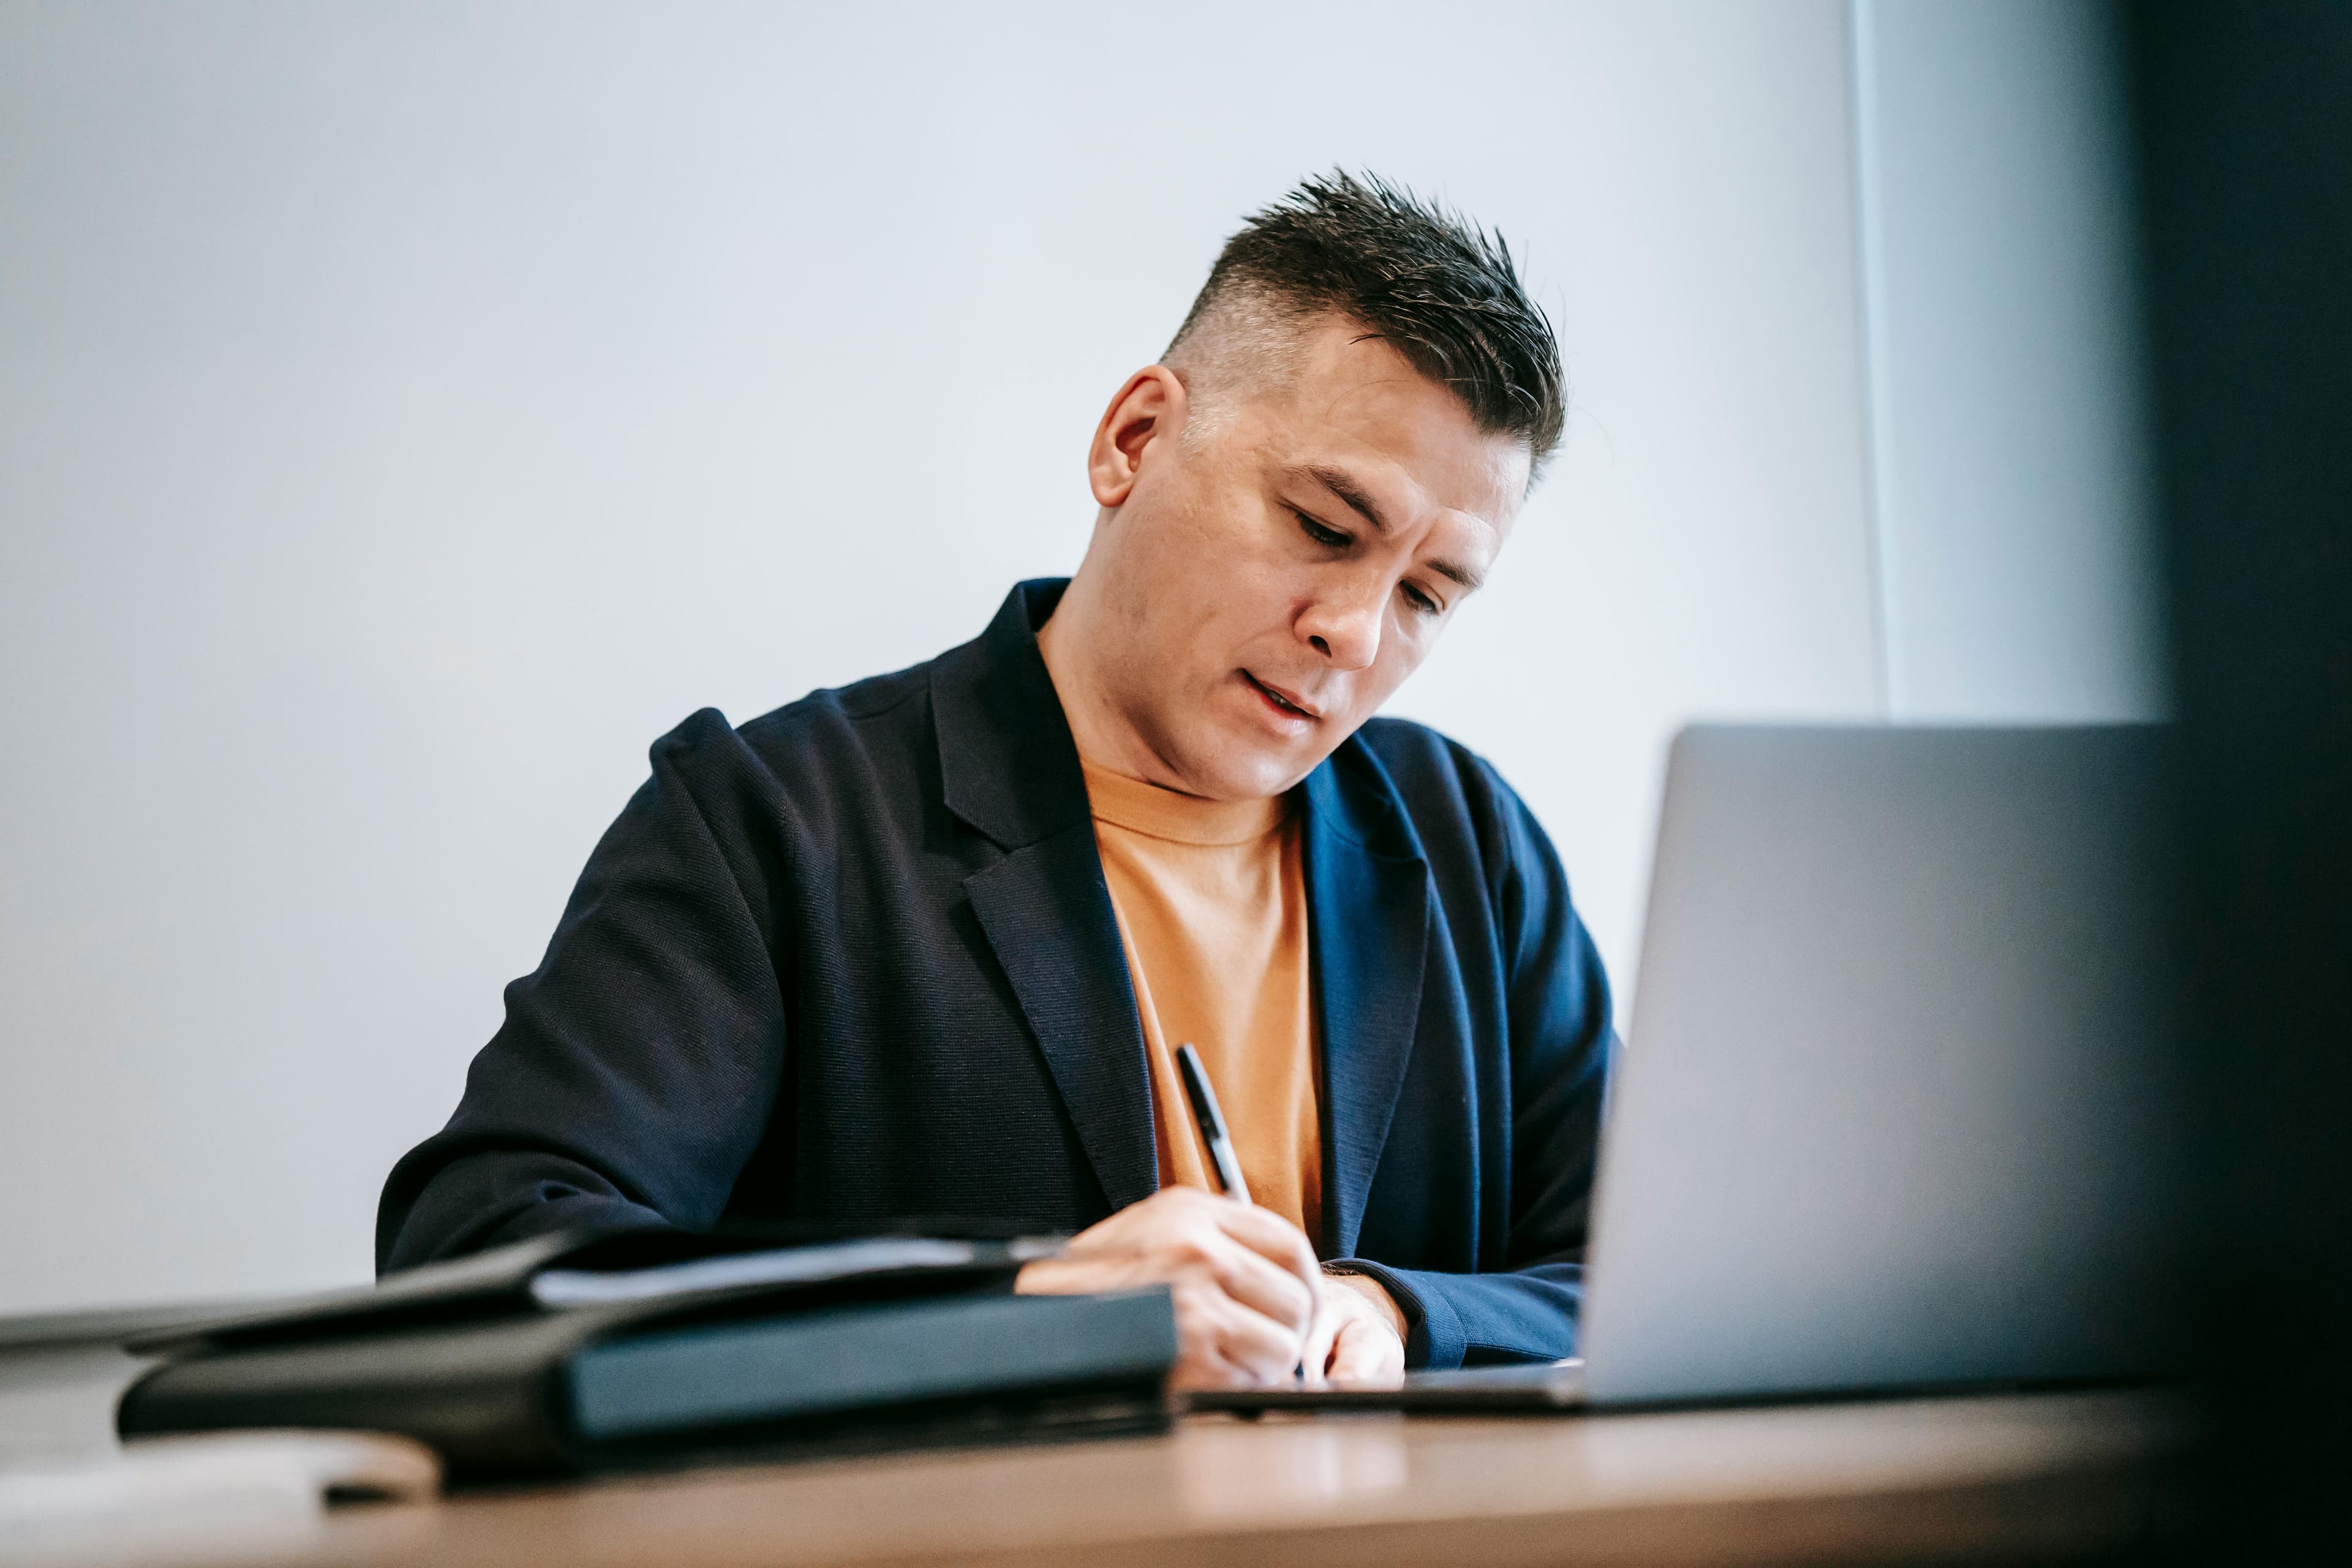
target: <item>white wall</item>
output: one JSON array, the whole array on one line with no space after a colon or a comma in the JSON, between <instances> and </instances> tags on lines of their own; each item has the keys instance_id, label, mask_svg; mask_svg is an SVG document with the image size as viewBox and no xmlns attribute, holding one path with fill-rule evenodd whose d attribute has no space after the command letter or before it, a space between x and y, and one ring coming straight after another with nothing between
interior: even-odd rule
<instances>
[{"instance_id":1,"label":"white wall","mask_svg":"<svg viewBox=\"0 0 2352 1568\"><path fill-rule=\"evenodd\" d=\"M2132 255L2129 139L2116 16L2107 5L2035 0L1855 0L1867 319L1872 347L1876 497L1891 710L1902 718L2074 720L2156 716L2166 706L2158 573L2143 523L2148 481Z\"/></svg>"},{"instance_id":2,"label":"white wall","mask_svg":"<svg viewBox=\"0 0 2352 1568\"><path fill-rule=\"evenodd\" d=\"M1867 717L1885 705L1877 529L1946 527L1918 494L1935 468L1906 446L1874 511L1870 420L1898 428L1924 394L1868 351L1860 257L1874 256L1886 310L1935 314L1938 275L1909 292L1909 220L1890 205L1877 250L1858 244L1851 28L1841 3L1452 6L1191 6L1182 16L1084 6L82 5L50 0L0 7L0 1310L269 1290L363 1278L377 1186L396 1154L446 1116L509 977L532 966L586 849L639 779L651 739L706 702L743 720L809 689L921 658L977 631L1011 580L1072 565L1090 519L1081 454L1102 400L1161 345L1239 214L1335 162L1377 169L1452 199L1508 234L1558 321L1577 395L1569 447L1481 597L1398 704L1494 755L1549 825L1613 968L1630 976L1663 742L1689 713ZM1971 647L1991 593L1941 601L1926 544L1902 565L1907 684L1938 639ZM1961 693L1979 709L2073 710L2116 689L2021 668ZM2104 605L2095 551L2050 583L2023 533L1983 581Z\"/></svg>"}]
</instances>

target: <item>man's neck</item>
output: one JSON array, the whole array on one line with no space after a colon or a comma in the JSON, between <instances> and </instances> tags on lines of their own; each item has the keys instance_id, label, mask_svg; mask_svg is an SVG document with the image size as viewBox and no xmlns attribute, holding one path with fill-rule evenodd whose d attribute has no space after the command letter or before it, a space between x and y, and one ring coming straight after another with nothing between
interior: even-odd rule
<instances>
[{"instance_id":1,"label":"man's neck","mask_svg":"<svg viewBox=\"0 0 2352 1568\"><path fill-rule=\"evenodd\" d=\"M1107 695L1110 683L1104 679L1093 652L1102 645L1097 638L1098 612L1081 578L1074 581L1037 636L1038 646L1080 756L1094 766L1183 794L1173 769L1153 751Z\"/></svg>"}]
</instances>

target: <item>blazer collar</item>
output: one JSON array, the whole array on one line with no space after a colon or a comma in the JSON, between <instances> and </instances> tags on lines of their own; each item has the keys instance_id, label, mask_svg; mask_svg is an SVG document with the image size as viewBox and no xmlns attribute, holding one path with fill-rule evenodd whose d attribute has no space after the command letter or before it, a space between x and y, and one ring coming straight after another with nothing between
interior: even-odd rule
<instances>
[{"instance_id":1,"label":"blazer collar","mask_svg":"<svg viewBox=\"0 0 2352 1568\"><path fill-rule=\"evenodd\" d=\"M1091 820L1075 742L1037 645L1036 633L1058 604L1068 580L1039 578L1016 584L981 637L940 657L929 679L945 803L959 818L1007 850L1030 846Z\"/></svg>"},{"instance_id":2,"label":"blazer collar","mask_svg":"<svg viewBox=\"0 0 2352 1568\"><path fill-rule=\"evenodd\" d=\"M1110 1211L1147 1197L1159 1187L1149 1069L1135 996L1099 857L1076 745L1036 642L1036 632L1058 602L1066 582L1045 579L1018 584L982 637L940 657L931 670L932 704L945 801L952 814L1005 852L963 881L971 910L1021 1007Z\"/></svg>"}]
</instances>

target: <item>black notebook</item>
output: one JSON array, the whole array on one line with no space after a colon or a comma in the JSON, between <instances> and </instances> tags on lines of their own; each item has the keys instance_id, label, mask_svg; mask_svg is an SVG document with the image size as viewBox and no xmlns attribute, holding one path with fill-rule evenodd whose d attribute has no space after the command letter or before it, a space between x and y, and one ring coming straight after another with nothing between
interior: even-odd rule
<instances>
[{"instance_id":1,"label":"black notebook","mask_svg":"<svg viewBox=\"0 0 2352 1568\"><path fill-rule=\"evenodd\" d=\"M436 1321L467 1321L583 1305L701 1298L884 1294L895 1289L960 1289L1011 1278L1024 1263L1058 1251L1059 1237L974 1236L921 1224L883 1232L794 1224L697 1233L654 1226L621 1231L555 1231L459 1258L402 1270L373 1284L301 1297L216 1317L193 1319L124 1338L125 1347L142 1354L372 1331Z\"/></svg>"},{"instance_id":2,"label":"black notebook","mask_svg":"<svg viewBox=\"0 0 2352 1568\"><path fill-rule=\"evenodd\" d=\"M437 1448L457 1480L675 1463L717 1455L847 1451L913 1444L1047 1436L1156 1427L1167 1419L1161 1384L1177 1353L1172 1310L1164 1289L1091 1297L1013 1296L1021 1244L895 1236L709 1254L702 1242L641 1237L629 1247L542 1240L447 1267L436 1281L394 1277L383 1288L174 1334L171 1360L132 1386L118 1410L123 1436L271 1426L362 1428L406 1434Z\"/></svg>"}]
</instances>

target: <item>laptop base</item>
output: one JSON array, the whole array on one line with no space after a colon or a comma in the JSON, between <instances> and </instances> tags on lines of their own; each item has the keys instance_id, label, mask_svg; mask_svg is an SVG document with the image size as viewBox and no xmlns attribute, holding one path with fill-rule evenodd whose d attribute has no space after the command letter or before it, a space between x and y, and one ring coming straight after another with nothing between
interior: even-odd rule
<instances>
[{"instance_id":1,"label":"laptop base","mask_svg":"<svg viewBox=\"0 0 2352 1568\"><path fill-rule=\"evenodd\" d=\"M1370 1409L1465 1414L1554 1413L1581 1409L1586 1405L1582 1361L1495 1365L1407 1373L1400 1385L1305 1387L1297 1384L1246 1389L1198 1391L1185 1396L1190 1411L1216 1411L1254 1415L1279 1410Z\"/></svg>"}]
</instances>

